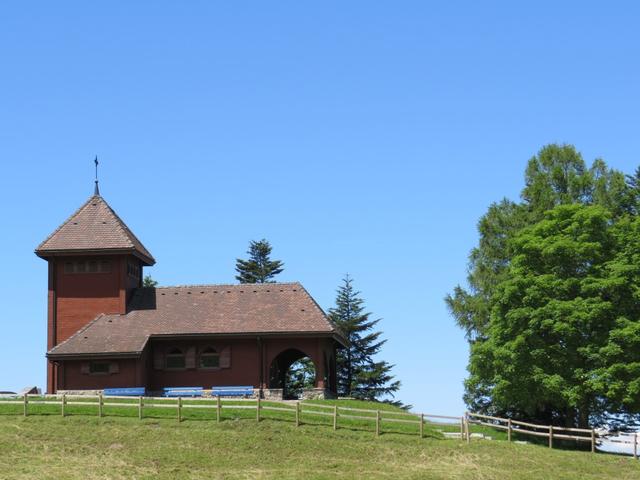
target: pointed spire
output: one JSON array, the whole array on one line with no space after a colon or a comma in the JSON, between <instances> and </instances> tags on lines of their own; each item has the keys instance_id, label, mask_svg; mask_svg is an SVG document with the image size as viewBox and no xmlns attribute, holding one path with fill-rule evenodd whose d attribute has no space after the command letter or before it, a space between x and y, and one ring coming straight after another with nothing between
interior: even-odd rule
<instances>
[{"instance_id":1,"label":"pointed spire","mask_svg":"<svg viewBox=\"0 0 640 480\"><path fill-rule=\"evenodd\" d=\"M95 181L94 196L100 196L99 190L98 179L98 164L99 164L97 156L97 154L94 160L95 166Z\"/></svg>"}]
</instances>

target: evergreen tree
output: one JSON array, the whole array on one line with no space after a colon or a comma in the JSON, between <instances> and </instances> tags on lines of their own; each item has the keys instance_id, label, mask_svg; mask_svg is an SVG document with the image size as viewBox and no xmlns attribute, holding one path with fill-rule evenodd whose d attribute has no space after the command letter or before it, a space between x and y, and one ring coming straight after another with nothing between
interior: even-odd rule
<instances>
[{"instance_id":1,"label":"evergreen tree","mask_svg":"<svg viewBox=\"0 0 640 480\"><path fill-rule=\"evenodd\" d=\"M247 252L249 256L248 260L236 259L236 270L238 273L235 278L241 283L273 283L272 278L283 271L283 262L276 260L271 260L270 256L272 248L266 238L259 241L251 241Z\"/></svg>"},{"instance_id":2,"label":"evergreen tree","mask_svg":"<svg viewBox=\"0 0 640 480\"><path fill-rule=\"evenodd\" d=\"M640 215L640 167L637 167L633 175L626 175L626 183L627 187L624 205L631 214L636 215Z\"/></svg>"},{"instance_id":3,"label":"evergreen tree","mask_svg":"<svg viewBox=\"0 0 640 480\"><path fill-rule=\"evenodd\" d=\"M285 377L285 386L284 388L288 398L299 398L305 389L313 389L315 384L315 369L313 363L310 358L304 357L291 365L287 371Z\"/></svg>"},{"instance_id":4,"label":"evergreen tree","mask_svg":"<svg viewBox=\"0 0 640 480\"><path fill-rule=\"evenodd\" d=\"M360 292L355 291L352 284L352 280L347 274L337 292L336 306L329 311L329 317L343 334L347 341L347 347L343 349L338 349L336 362L337 366L337 386L339 396L344 396L370 400L377 400L386 395L392 395L399 389L400 384L391 373L393 366L385 361L377 361L373 358L379 353L386 340L380 340L381 331L372 331L380 320L370 320L370 313L364 311L364 302L360 297Z\"/></svg>"},{"instance_id":5,"label":"evergreen tree","mask_svg":"<svg viewBox=\"0 0 640 480\"><path fill-rule=\"evenodd\" d=\"M158 282L153 279L150 275L146 275L143 280L143 287L156 287L158 284Z\"/></svg>"}]
</instances>

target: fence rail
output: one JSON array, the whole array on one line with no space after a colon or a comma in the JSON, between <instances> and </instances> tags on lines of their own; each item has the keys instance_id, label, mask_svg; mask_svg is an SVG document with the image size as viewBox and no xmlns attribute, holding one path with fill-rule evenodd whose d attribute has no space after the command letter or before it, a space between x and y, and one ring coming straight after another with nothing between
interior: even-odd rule
<instances>
[{"instance_id":1,"label":"fence rail","mask_svg":"<svg viewBox=\"0 0 640 480\"><path fill-rule=\"evenodd\" d=\"M587 442L591 444L591 451L595 453L596 441L598 435L593 428L589 429L536 424L527 422L492 416L468 412L466 415L466 424L477 424L507 431L508 441L512 441L513 433L548 438L548 442L549 448L553 448L554 439L567 440L571 440L581 442ZM581 433L587 435L573 435L560 432ZM467 439L469 439L469 427L466 427Z\"/></svg>"},{"instance_id":2,"label":"fence rail","mask_svg":"<svg viewBox=\"0 0 640 480\"><path fill-rule=\"evenodd\" d=\"M193 409L206 409L216 412L216 420L220 422L223 410L254 410L256 414L256 421L261 422L261 411L273 411L291 414L297 426L301 424L301 415L331 417L334 431L339 428L339 419L356 420L370 422L374 425L376 435L380 436L384 424L403 424L416 425L419 437L424 438L424 426L446 425L450 427L459 424L460 438L464 438L465 428L464 418L460 417L367 409L334 405L326 405L308 402L282 402L270 401L265 405L261 399L223 399L219 396L211 398L202 398L178 397L174 398L160 397L125 397L102 395L79 395L65 394L45 397L35 394L24 394L21 399L0 401L0 405L14 404L23 406L23 416L35 414L28 407L39 405L50 405L59 406L59 412L63 417L69 414L67 406L95 407L97 417L105 416L104 408L137 408L139 419L144 418L145 409L153 408L176 409L176 418L180 423L183 419L183 411ZM452 420L447 423L438 420Z\"/></svg>"}]
</instances>

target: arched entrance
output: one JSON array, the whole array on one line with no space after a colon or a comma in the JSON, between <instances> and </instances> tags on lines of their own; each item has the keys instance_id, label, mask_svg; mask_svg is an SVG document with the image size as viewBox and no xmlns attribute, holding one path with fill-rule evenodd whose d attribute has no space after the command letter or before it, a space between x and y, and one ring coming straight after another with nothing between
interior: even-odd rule
<instances>
[{"instance_id":1,"label":"arched entrance","mask_svg":"<svg viewBox=\"0 0 640 480\"><path fill-rule=\"evenodd\" d=\"M284 399L292 399L299 398L305 388L313 388L316 384L316 373L317 369L315 363L311 357L305 353L297 349L286 349L275 357L270 366L269 375L269 389L282 389Z\"/></svg>"}]
</instances>

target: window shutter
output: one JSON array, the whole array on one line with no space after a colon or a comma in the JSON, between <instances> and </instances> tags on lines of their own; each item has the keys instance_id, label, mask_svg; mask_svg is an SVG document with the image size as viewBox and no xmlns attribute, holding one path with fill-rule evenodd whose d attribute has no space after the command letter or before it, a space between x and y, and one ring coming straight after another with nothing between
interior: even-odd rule
<instances>
[{"instance_id":1,"label":"window shutter","mask_svg":"<svg viewBox=\"0 0 640 480\"><path fill-rule=\"evenodd\" d=\"M185 357L185 368L190 369L194 369L196 366L196 351L195 347L188 347Z\"/></svg>"},{"instance_id":2,"label":"window shutter","mask_svg":"<svg viewBox=\"0 0 640 480\"><path fill-rule=\"evenodd\" d=\"M81 365L80 370L81 374L83 374L88 375L90 372L90 362L82 362Z\"/></svg>"},{"instance_id":3,"label":"window shutter","mask_svg":"<svg viewBox=\"0 0 640 480\"><path fill-rule=\"evenodd\" d=\"M111 374L115 374L119 373L119 367L118 362L110 362L109 367L109 373Z\"/></svg>"},{"instance_id":4,"label":"window shutter","mask_svg":"<svg viewBox=\"0 0 640 480\"><path fill-rule=\"evenodd\" d=\"M153 352L153 368L157 370L162 370L164 367L164 358L162 350L160 348L156 347Z\"/></svg>"},{"instance_id":5,"label":"window shutter","mask_svg":"<svg viewBox=\"0 0 640 480\"><path fill-rule=\"evenodd\" d=\"M231 359L230 348L228 345L227 347L223 348L220 353L220 358L219 362L220 368L230 368L230 363Z\"/></svg>"}]
</instances>

